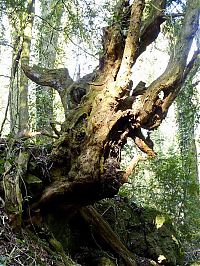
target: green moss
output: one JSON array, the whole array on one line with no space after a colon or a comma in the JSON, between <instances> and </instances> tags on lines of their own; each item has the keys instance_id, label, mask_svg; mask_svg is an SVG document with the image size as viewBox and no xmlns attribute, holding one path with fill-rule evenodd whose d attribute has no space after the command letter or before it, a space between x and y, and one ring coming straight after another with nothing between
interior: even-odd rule
<instances>
[{"instance_id":1,"label":"green moss","mask_svg":"<svg viewBox=\"0 0 200 266\"><path fill-rule=\"evenodd\" d=\"M28 174L28 175L24 177L25 182L30 185L33 184L41 184L42 182L43 181L36 176L31 174Z\"/></svg>"},{"instance_id":2,"label":"green moss","mask_svg":"<svg viewBox=\"0 0 200 266\"><path fill-rule=\"evenodd\" d=\"M200 260L196 261L195 261L190 264L190 266L200 266Z\"/></svg>"}]
</instances>

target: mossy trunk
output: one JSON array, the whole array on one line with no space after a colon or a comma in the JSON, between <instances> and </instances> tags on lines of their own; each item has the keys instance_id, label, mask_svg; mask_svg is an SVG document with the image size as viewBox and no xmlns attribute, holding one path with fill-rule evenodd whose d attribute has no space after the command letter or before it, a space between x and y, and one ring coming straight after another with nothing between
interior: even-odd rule
<instances>
[{"instance_id":1,"label":"mossy trunk","mask_svg":"<svg viewBox=\"0 0 200 266\"><path fill-rule=\"evenodd\" d=\"M197 0L188 2L181 33L165 71L160 77L147 87L142 80L136 87L132 89L131 69L139 56L151 42L155 40L160 30L160 25L165 21L164 12L166 1L156 1L155 5L145 20L142 19L145 2L141 0L137 0L130 6L122 2L122 6L119 10L122 22L125 15L124 7L130 10L127 36L124 36L119 25L114 24L103 29L103 55L100 59L99 68L92 73L85 76L77 81L72 80L67 69L50 70L24 65L23 68L26 75L38 84L55 88L60 95L65 111L66 120L59 135L59 139L55 142L50 158L52 165L50 172L53 182L44 191L36 206L48 205L50 201L55 203L85 205L106 197L111 197L116 194L123 183L127 181L127 176L120 168L120 153L128 137L132 138L138 148L151 157L156 155L152 148L152 141L143 135L141 129L153 130L158 127L166 116L169 107L177 95L180 88L192 66L198 53L194 53L192 60L187 65L187 55L191 47L192 39L198 27L199 4ZM151 12L155 15L152 19ZM162 91L164 96L160 97Z\"/></svg>"},{"instance_id":2,"label":"mossy trunk","mask_svg":"<svg viewBox=\"0 0 200 266\"><path fill-rule=\"evenodd\" d=\"M64 107L66 119L61 132L56 132L58 140L54 144L47 160L49 181L44 184L44 189L31 207L32 211L46 210L63 206L67 210L73 210L77 207L88 205L103 198L112 197L116 194L124 182L128 182L128 173L132 167L125 172L120 169L120 153L128 137L132 138L138 148L151 157L156 155L153 149L151 140L142 134L142 129L152 130L158 127L166 116L169 107L177 95L198 54L194 53L192 60L187 65L187 57L192 43L192 39L198 27L199 4L197 0L188 1L188 4L181 32L166 70L160 77L147 87L142 80L136 87L132 89L131 72L132 67L146 47L156 39L160 31L160 26L166 19L164 12L166 5L166 1L153 1L152 7L154 16L150 13L145 20L143 15L145 4L145 0L135 0L132 5L127 5L127 1L122 1L122 5L119 10L122 23L126 8L129 8L128 32L125 37L122 31L123 24L119 25L115 23L103 29L103 54L99 62L99 67L92 73L85 76L77 81L73 81L66 68L56 70L44 69L35 66L31 67L24 64L23 69L26 75L39 85L52 87L58 91ZM39 175L44 176L40 168ZM162 91L164 96L160 97Z\"/></svg>"}]
</instances>

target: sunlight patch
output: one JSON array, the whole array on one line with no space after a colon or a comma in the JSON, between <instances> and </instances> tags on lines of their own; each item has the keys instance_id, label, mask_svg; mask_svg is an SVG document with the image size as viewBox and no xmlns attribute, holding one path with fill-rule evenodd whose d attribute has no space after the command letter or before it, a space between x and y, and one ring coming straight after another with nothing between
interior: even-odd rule
<instances>
[{"instance_id":1,"label":"sunlight patch","mask_svg":"<svg viewBox=\"0 0 200 266\"><path fill-rule=\"evenodd\" d=\"M163 255L159 255L158 259L158 263L162 263L165 259L166 261L166 257Z\"/></svg>"},{"instance_id":2,"label":"sunlight patch","mask_svg":"<svg viewBox=\"0 0 200 266\"><path fill-rule=\"evenodd\" d=\"M157 229L163 226L163 225L165 221L165 217L161 215L157 215L155 219L155 224Z\"/></svg>"}]
</instances>

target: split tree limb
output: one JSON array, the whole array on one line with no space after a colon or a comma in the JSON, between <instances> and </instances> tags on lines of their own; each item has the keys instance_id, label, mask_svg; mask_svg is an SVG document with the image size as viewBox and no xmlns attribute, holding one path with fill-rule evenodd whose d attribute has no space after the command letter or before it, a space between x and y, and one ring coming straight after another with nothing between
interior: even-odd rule
<instances>
[{"instance_id":1,"label":"split tree limb","mask_svg":"<svg viewBox=\"0 0 200 266\"><path fill-rule=\"evenodd\" d=\"M135 0L132 5L131 11L130 22L127 37L125 42L125 46L123 54L122 60L119 71L116 78L118 86L124 87L129 81L131 73L131 69L133 65L135 62L138 49L140 33L142 14L143 14L143 10L145 6L145 1L143 0Z\"/></svg>"},{"instance_id":2,"label":"split tree limb","mask_svg":"<svg viewBox=\"0 0 200 266\"><path fill-rule=\"evenodd\" d=\"M189 0L187 9L184 20L183 26L174 49L174 53L172 53L167 67L165 71L158 79L151 83L143 97L143 102L144 102L140 117L140 122L144 124L146 123L151 126L158 121L148 121L149 119L155 111L155 106L159 96L158 96L161 91L163 91L165 96L163 100L163 104L159 104L160 111L163 113L159 116L160 120L159 125L164 117L165 117L169 107L177 95L179 91L183 80L183 76L186 68L187 59L191 46L193 38L198 28L199 24L199 4L198 0Z\"/></svg>"}]
</instances>

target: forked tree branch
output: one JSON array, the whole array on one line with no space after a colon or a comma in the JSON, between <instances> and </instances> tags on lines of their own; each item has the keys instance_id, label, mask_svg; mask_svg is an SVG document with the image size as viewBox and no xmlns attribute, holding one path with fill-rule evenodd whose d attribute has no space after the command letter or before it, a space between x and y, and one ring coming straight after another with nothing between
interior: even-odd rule
<instances>
[{"instance_id":1,"label":"forked tree branch","mask_svg":"<svg viewBox=\"0 0 200 266\"><path fill-rule=\"evenodd\" d=\"M180 89L182 82L186 78L187 74L187 59L191 46L194 36L198 28L199 24L199 4L198 0L189 0L188 5L183 23L182 29L173 52L172 53L167 67L165 71L158 79L151 83L143 97L143 110L140 110L140 122L147 125L152 128L159 125L163 119L165 117L169 107L177 95ZM160 122L156 123L156 119L149 120L153 113L155 113L156 109L160 112L156 114ZM162 90L164 94L164 99L159 99L159 94Z\"/></svg>"}]
</instances>

